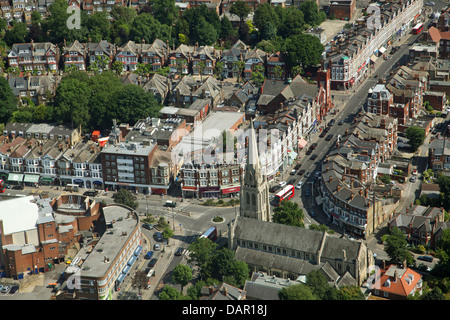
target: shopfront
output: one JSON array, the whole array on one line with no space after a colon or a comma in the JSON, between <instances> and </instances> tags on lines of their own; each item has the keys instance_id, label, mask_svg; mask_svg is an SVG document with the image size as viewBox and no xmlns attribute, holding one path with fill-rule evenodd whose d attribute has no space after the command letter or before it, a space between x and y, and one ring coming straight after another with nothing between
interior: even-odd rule
<instances>
[{"instance_id":1,"label":"shopfront","mask_svg":"<svg viewBox=\"0 0 450 320\"><path fill-rule=\"evenodd\" d=\"M23 181L26 186L37 186L39 182L39 175L29 174L25 174L24 177Z\"/></svg>"},{"instance_id":2,"label":"shopfront","mask_svg":"<svg viewBox=\"0 0 450 320\"><path fill-rule=\"evenodd\" d=\"M240 185L237 186L236 185L229 187L221 188L222 197L238 197L238 193L240 192Z\"/></svg>"},{"instance_id":3,"label":"shopfront","mask_svg":"<svg viewBox=\"0 0 450 320\"><path fill-rule=\"evenodd\" d=\"M183 198L198 198L198 188L196 187L187 186L183 186L182 189L182 194Z\"/></svg>"},{"instance_id":4,"label":"shopfront","mask_svg":"<svg viewBox=\"0 0 450 320\"><path fill-rule=\"evenodd\" d=\"M220 193L220 189L219 186L216 186L212 187L200 188L199 191L201 198L219 198Z\"/></svg>"}]
</instances>

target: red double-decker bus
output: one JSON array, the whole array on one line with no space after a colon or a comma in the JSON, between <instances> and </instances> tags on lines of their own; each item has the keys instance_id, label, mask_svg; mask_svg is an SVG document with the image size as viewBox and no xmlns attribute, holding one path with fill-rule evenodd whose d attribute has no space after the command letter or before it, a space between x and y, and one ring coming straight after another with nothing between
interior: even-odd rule
<instances>
[{"instance_id":1,"label":"red double-decker bus","mask_svg":"<svg viewBox=\"0 0 450 320\"><path fill-rule=\"evenodd\" d=\"M418 34L422 31L424 26L423 27L423 23L419 23L417 24L413 27L412 32L414 34Z\"/></svg>"},{"instance_id":2,"label":"red double-decker bus","mask_svg":"<svg viewBox=\"0 0 450 320\"><path fill-rule=\"evenodd\" d=\"M214 242L217 240L217 228L215 227L211 227L199 238L207 238Z\"/></svg>"},{"instance_id":3,"label":"red double-decker bus","mask_svg":"<svg viewBox=\"0 0 450 320\"><path fill-rule=\"evenodd\" d=\"M294 195L294 186L289 184L290 185L287 185L280 191L275 195L273 204L276 206L280 205L281 201L291 199Z\"/></svg>"},{"instance_id":4,"label":"red double-decker bus","mask_svg":"<svg viewBox=\"0 0 450 320\"><path fill-rule=\"evenodd\" d=\"M6 189L6 184L4 180L0 179L0 193L3 193Z\"/></svg>"}]
</instances>

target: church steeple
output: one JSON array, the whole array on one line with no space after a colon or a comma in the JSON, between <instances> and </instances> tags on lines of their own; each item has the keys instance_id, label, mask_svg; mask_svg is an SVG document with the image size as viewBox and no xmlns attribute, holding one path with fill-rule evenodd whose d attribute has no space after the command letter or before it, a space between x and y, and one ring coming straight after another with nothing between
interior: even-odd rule
<instances>
[{"instance_id":1,"label":"church steeple","mask_svg":"<svg viewBox=\"0 0 450 320\"><path fill-rule=\"evenodd\" d=\"M252 120L248 140L247 158L244 178L241 186L240 199L240 215L266 221L270 221L269 190L268 184L266 176L261 174L261 170L258 153L258 143L254 126Z\"/></svg>"}]
</instances>

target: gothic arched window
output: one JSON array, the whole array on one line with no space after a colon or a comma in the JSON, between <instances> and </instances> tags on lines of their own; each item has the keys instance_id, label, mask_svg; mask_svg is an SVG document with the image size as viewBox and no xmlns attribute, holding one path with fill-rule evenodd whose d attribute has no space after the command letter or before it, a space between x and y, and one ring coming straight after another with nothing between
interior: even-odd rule
<instances>
[{"instance_id":1,"label":"gothic arched window","mask_svg":"<svg viewBox=\"0 0 450 320\"><path fill-rule=\"evenodd\" d=\"M246 197L247 205L251 204L250 203L250 197L248 192L246 193Z\"/></svg>"},{"instance_id":2,"label":"gothic arched window","mask_svg":"<svg viewBox=\"0 0 450 320\"><path fill-rule=\"evenodd\" d=\"M255 194L252 194L252 205L256 206L256 198Z\"/></svg>"}]
</instances>

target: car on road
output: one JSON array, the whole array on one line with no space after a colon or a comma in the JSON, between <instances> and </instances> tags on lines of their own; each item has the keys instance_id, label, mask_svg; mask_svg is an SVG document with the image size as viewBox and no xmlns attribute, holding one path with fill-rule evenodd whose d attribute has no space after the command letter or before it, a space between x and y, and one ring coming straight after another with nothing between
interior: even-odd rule
<instances>
[{"instance_id":1,"label":"car on road","mask_svg":"<svg viewBox=\"0 0 450 320\"><path fill-rule=\"evenodd\" d=\"M301 163L300 163L296 164L297 165L293 168L296 170L297 170L301 167Z\"/></svg>"},{"instance_id":2,"label":"car on road","mask_svg":"<svg viewBox=\"0 0 450 320\"><path fill-rule=\"evenodd\" d=\"M334 136L333 134L329 134L326 138L325 140L327 141L331 141Z\"/></svg>"},{"instance_id":3,"label":"car on road","mask_svg":"<svg viewBox=\"0 0 450 320\"><path fill-rule=\"evenodd\" d=\"M296 173L296 169L292 169L290 173L290 175L295 175Z\"/></svg>"},{"instance_id":4,"label":"car on road","mask_svg":"<svg viewBox=\"0 0 450 320\"><path fill-rule=\"evenodd\" d=\"M6 285L6 287L5 285L1 291L1 293L5 293L5 294L9 292L12 286L10 285Z\"/></svg>"},{"instance_id":5,"label":"car on road","mask_svg":"<svg viewBox=\"0 0 450 320\"><path fill-rule=\"evenodd\" d=\"M286 183L289 184L293 185L295 183L295 179L291 179Z\"/></svg>"},{"instance_id":6,"label":"car on road","mask_svg":"<svg viewBox=\"0 0 450 320\"><path fill-rule=\"evenodd\" d=\"M17 292L19 290L19 286L12 286L12 287L9 292L9 294L13 294Z\"/></svg>"},{"instance_id":7,"label":"car on road","mask_svg":"<svg viewBox=\"0 0 450 320\"><path fill-rule=\"evenodd\" d=\"M311 160L315 160L317 158L317 154L313 154L311 157Z\"/></svg>"},{"instance_id":8,"label":"car on road","mask_svg":"<svg viewBox=\"0 0 450 320\"><path fill-rule=\"evenodd\" d=\"M175 201L167 200L165 204L164 205L164 206L169 207L176 207L176 203Z\"/></svg>"},{"instance_id":9,"label":"car on road","mask_svg":"<svg viewBox=\"0 0 450 320\"><path fill-rule=\"evenodd\" d=\"M310 148L313 150L317 147L317 143L313 143Z\"/></svg>"},{"instance_id":10,"label":"car on road","mask_svg":"<svg viewBox=\"0 0 450 320\"><path fill-rule=\"evenodd\" d=\"M343 125L344 123L343 119L342 121L341 119L338 123L338 125Z\"/></svg>"},{"instance_id":11,"label":"car on road","mask_svg":"<svg viewBox=\"0 0 450 320\"><path fill-rule=\"evenodd\" d=\"M154 235L154 239L159 242L162 242L163 240L163 238L162 233L158 232L157 231Z\"/></svg>"},{"instance_id":12,"label":"car on road","mask_svg":"<svg viewBox=\"0 0 450 320\"><path fill-rule=\"evenodd\" d=\"M155 266L158 260L157 258L154 258L150 260L148 264L148 268L149 267L151 268Z\"/></svg>"},{"instance_id":13,"label":"car on road","mask_svg":"<svg viewBox=\"0 0 450 320\"><path fill-rule=\"evenodd\" d=\"M303 184L302 180L301 182L300 180L297 185L294 187L297 189L301 189L301 188Z\"/></svg>"},{"instance_id":14,"label":"car on road","mask_svg":"<svg viewBox=\"0 0 450 320\"><path fill-rule=\"evenodd\" d=\"M319 136L321 138L325 137L325 136L327 132L326 133L324 129Z\"/></svg>"},{"instance_id":15,"label":"car on road","mask_svg":"<svg viewBox=\"0 0 450 320\"><path fill-rule=\"evenodd\" d=\"M22 190L25 188L21 185L16 185L11 188L14 190Z\"/></svg>"},{"instance_id":16,"label":"car on road","mask_svg":"<svg viewBox=\"0 0 450 320\"><path fill-rule=\"evenodd\" d=\"M416 176L412 176L410 179L410 182L415 182L417 180Z\"/></svg>"},{"instance_id":17,"label":"car on road","mask_svg":"<svg viewBox=\"0 0 450 320\"><path fill-rule=\"evenodd\" d=\"M286 181L283 181L279 183L279 187L283 188L287 183Z\"/></svg>"},{"instance_id":18,"label":"car on road","mask_svg":"<svg viewBox=\"0 0 450 320\"><path fill-rule=\"evenodd\" d=\"M181 256L183 254L184 250L185 249L181 247L177 249L175 253L175 256Z\"/></svg>"},{"instance_id":19,"label":"car on road","mask_svg":"<svg viewBox=\"0 0 450 320\"><path fill-rule=\"evenodd\" d=\"M306 155L310 155L313 151L312 149L309 149L306 151Z\"/></svg>"},{"instance_id":20,"label":"car on road","mask_svg":"<svg viewBox=\"0 0 450 320\"><path fill-rule=\"evenodd\" d=\"M305 172L304 168L303 170L302 168L298 173L298 175L303 175Z\"/></svg>"},{"instance_id":21,"label":"car on road","mask_svg":"<svg viewBox=\"0 0 450 320\"><path fill-rule=\"evenodd\" d=\"M433 257L431 256L418 256L417 259L420 260L428 262L433 262Z\"/></svg>"},{"instance_id":22,"label":"car on road","mask_svg":"<svg viewBox=\"0 0 450 320\"><path fill-rule=\"evenodd\" d=\"M141 226L146 229L151 230L153 229L153 225L151 224L145 223Z\"/></svg>"},{"instance_id":23,"label":"car on road","mask_svg":"<svg viewBox=\"0 0 450 320\"><path fill-rule=\"evenodd\" d=\"M310 171L306 172L305 177L308 178L310 177L310 172L308 172Z\"/></svg>"},{"instance_id":24,"label":"car on road","mask_svg":"<svg viewBox=\"0 0 450 320\"><path fill-rule=\"evenodd\" d=\"M155 245L154 243L153 250L156 251L160 251L161 249L161 248L160 244L156 243Z\"/></svg>"},{"instance_id":25,"label":"car on road","mask_svg":"<svg viewBox=\"0 0 450 320\"><path fill-rule=\"evenodd\" d=\"M148 251L144 257L144 259L147 259L148 260L152 258L154 253L153 251L149 251L149 253Z\"/></svg>"},{"instance_id":26,"label":"car on road","mask_svg":"<svg viewBox=\"0 0 450 320\"><path fill-rule=\"evenodd\" d=\"M270 187L269 191L272 193L273 193L279 190L280 188L280 186L279 185L275 185L275 186Z\"/></svg>"},{"instance_id":27,"label":"car on road","mask_svg":"<svg viewBox=\"0 0 450 320\"><path fill-rule=\"evenodd\" d=\"M94 197L97 196L98 192L94 190L89 190L85 192L84 191L83 195L86 196Z\"/></svg>"},{"instance_id":28,"label":"car on road","mask_svg":"<svg viewBox=\"0 0 450 320\"><path fill-rule=\"evenodd\" d=\"M321 172L320 171L316 171L315 174L315 176L316 178L320 176L321 174Z\"/></svg>"},{"instance_id":29,"label":"car on road","mask_svg":"<svg viewBox=\"0 0 450 320\"><path fill-rule=\"evenodd\" d=\"M333 126L335 123L335 119L331 119L329 123L328 124L329 127Z\"/></svg>"},{"instance_id":30,"label":"car on road","mask_svg":"<svg viewBox=\"0 0 450 320\"><path fill-rule=\"evenodd\" d=\"M415 168L412 172L413 175L418 175L418 170L416 169Z\"/></svg>"}]
</instances>

